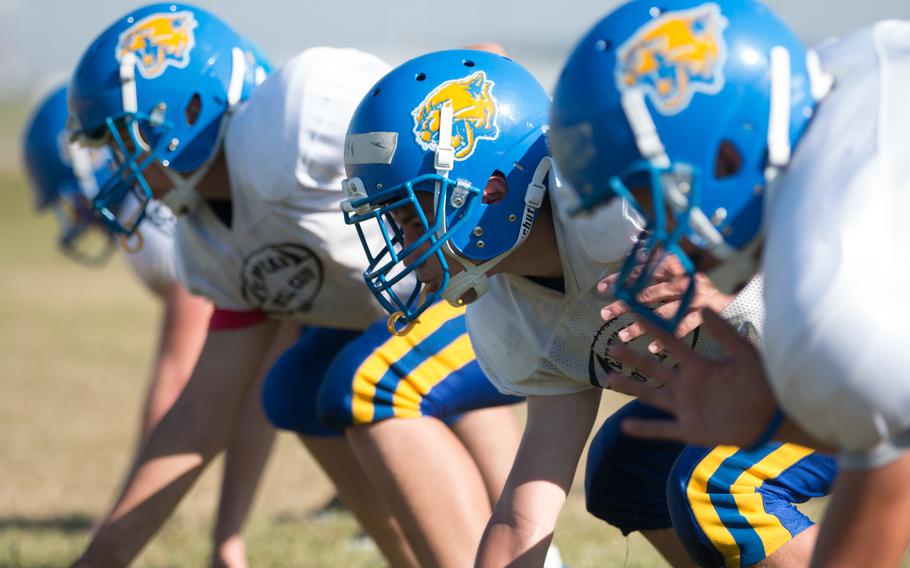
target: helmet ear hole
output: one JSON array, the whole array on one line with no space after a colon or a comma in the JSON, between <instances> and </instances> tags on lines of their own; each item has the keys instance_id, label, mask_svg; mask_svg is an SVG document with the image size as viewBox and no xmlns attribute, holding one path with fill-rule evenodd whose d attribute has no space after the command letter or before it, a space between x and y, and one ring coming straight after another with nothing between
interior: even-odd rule
<instances>
[{"instance_id":1,"label":"helmet ear hole","mask_svg":"<svg viewBox=\"0 0 910 568\"><path fill-rule=\"evenodd\" d=\"M201 97L198 93L194 93L185 109L185 118L187 126L193 126L197 121L201 114L202 106Z\"/></svg>"},{"instance_id":2,"label":"helmet ear hole","mask_svg":"<svg viewBox=\"0 0 910 568\"><path fill-rule=\"evenodd\" d=\"M718 180L734 176L739 173L742 168L742 155L734 143L728 140L723 140L718 149L715 159L714 177Z\"/></svg>"}]
</instances>

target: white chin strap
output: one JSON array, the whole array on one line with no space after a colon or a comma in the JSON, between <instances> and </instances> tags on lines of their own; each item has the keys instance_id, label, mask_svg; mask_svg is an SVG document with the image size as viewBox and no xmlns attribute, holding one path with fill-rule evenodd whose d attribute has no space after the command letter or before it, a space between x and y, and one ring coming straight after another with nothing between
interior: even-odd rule
<instances>
[{"instance_id":1,"label":"white chin strap","mask_svg":"<svg viewBox=\"0 0 910 568\"><path fill-rule=\"evenodd\" d=\"M489 290L489 279L488 272L523 243L531 232L536 213L540 208L546 195L546 187L544 183L552 167L551 157L544 157L537 166L525 193L525 206L517 239L511 247L499 255L478 265L463 258L454 251L449 241L445 242L447 253L462 265L463 271L451 277L442 297L453 306L462 306L480 297Z\"/></svg>"},{"instance_id":2,"label":"white chin strap","mask_svg":"<svg viewBox=\"0 0 910 568\"><path fill-rule=\"evenodd\" d=\"M503 253L478 265L464 258L453 249L449 240L444 241L445 252L462 265L463 271L451 277L441 296L453 306L462 306L478 298L488 291L490 282L486 273L500 262L526 239L532 227L534 216L542 204L546 191L544 182L551 168L550 158L545 158L538 165L525 194L525 207L519 234L514 245ZM455 153L451 144L453 123L453 109L450 103L446 103L440 108L439 123L439 137L434 159L435 173L447 181L455 161ZM465 204L468 192L463 183L459 180L450 198L453 207L458 208ZM444 183L437 180L434 193L434 211L437 211L438 199L445 198ZM436 237L442 239L447 230L444 216Z\"/></svg>"},{"instance_id":3,"label":"white chin strap","mask_svg":"<svg viewBox=\"0 0 910 568\"><path fill-rule=\"evenodd\" d=\"M240 48L234 47L231 52L232 58L232 69L227 91L227 101L228 107L222 118L214 145L216 149L201 166L187 176L172 171L167 160L160 161L164 172L173 186L160 200L176 215L193 212L202 202L202 198L196 189L196 185L209 171L219 153L230 114L235 106L241 99L247 67L245 55ZM124 111L133 113L137 111L137 102L135 78L136 57L131 53L127 53L121 61L120 74ZM141 137L136 138L142 142Z\"/></svg>"},{"instance_id":4,"label":"white chin strap","mask_svg":"<svg viewBox=\"0 0 910 568\"><path fill-rule=\"evenodd\" d=\"M622 94L621 105L635 137L637 147L641 155L656 168L662 170L670 169L671 163L644 98L644 93L639 89L632 89ZM728 246L721 234L700 208L695 208L690 211L689 225L702 241L700 245L719 257L725 258L736 251ZM662 175L662 187L665 198L674 211L682 211L688 207L688 196L691 190L691 176L682 175L685 171L679 171L677 176L672 173Z\"/></svg>"}]
</instances>

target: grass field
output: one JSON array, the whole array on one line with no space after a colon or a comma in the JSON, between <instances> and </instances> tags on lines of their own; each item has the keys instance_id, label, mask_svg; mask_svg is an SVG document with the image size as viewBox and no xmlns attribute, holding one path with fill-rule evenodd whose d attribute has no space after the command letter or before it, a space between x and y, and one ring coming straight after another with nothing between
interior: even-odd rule
<instances>
[{"instance_id":1,"label":"grass field","mask_svg":"<svg viewBox=\"0 0 910 568\"><path fill-rule=\"evenodd\" d=\"M117 258L102 270L89 270L64 259L53 247L54 222L48 217L35 217L20 173L0 170L0 370L0 567L64 567L78 555L87 539L92 522L112 500L138 435L140 408L157 327L156 304ZM355 545L356 526L347 514L316 521L309 515L332 495L329 483L292 437L282 436L276 446L246 532L249 557L253 567L372 567L384 565L374 549ZM569 567L658 566L663 564L651 547L638 536L628 539L585 513L580 479L561 518L556 540ZM209 470L171 520L135 564L144 567L206 566L221 464ZM6 135L21 121L21 111L2 108L0 114ZM606 402L605 409L615 408L622 400L616 397ZM821 511L816 503L809 511Z\"/></svg>"},{"instance_id":2,"label":"grass field","mask_svg":"<svg viewBox=\"0 0 910 568\"><path fill-rule=\"evenodd\" d=\"M53 247L54 221L33 215L25 184L18 172L0 172L0 304L0 385L0 567L63 566L76 557L87 539L91 524L112 499L135 443L139 425L138 417L157 327L157 305L117 257L103 270L86 269L61 256ZM381 566L383 562L374 550L352 546L357 527L347 514L313 522L308 516L333 494L328 482L292 437L282 436L277 444L248 527L248 550L253 567ZM136 566L204 566L207 560L212 513L219 489L220 463L211 468L154 542L143 553ZM563 515L557 539L570 566L659 566L657 555L642 539L627 540L586 513L579 485Z\"/></svg>"}]
</instances>

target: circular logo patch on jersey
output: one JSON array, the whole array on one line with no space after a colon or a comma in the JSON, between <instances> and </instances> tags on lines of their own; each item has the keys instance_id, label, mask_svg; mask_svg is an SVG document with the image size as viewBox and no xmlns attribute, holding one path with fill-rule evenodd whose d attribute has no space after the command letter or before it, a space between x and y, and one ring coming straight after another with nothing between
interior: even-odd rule
<instances>
[{"instance_id":1,"label":"circular logo patch on jersey","mask_svg":"<svg viewBox=\"0 0 910 568\"><path fill-rule=\"evenodd\" d=\"M323 279L323 268L320 260L311 250L298 244L286 243L267 246L248 256L244 261L242 273L242 291L244 298L251 305L268 314L288 314L309 311L322 285Z\"/></svg>"},{"instance_id":2,"label":"circular logo patch on jersey","mask_svg":"<svg viewBox=\"0 0 910 568\"><path fill-rule=\"evenodd\" d=\"M604 324L595 334L590 348L588 369L589 381L594 387L605 388L607 375L613 373L621 374L643 383L653 382L636 368L627 368L624 364L608 355L607 351L611 345L621 342L617 334L634 321L630 315L623 315ZM690 334L692 349L698 342L699 328ZM652 356L663 363L668 357L667 352L661 352ZM637 339L632 342L642 341L647 345L652 340L647 337Z\"/></svg>"}]
</instances>

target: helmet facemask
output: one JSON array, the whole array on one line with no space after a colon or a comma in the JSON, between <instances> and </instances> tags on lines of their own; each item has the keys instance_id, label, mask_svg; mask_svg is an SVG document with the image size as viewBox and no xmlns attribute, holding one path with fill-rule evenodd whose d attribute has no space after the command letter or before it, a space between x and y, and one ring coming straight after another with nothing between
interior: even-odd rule
<instances>
[{"instance_id":1,"label":"helmet facemask","mask_svg":"<svg viewBox=\"0 0 910 568\"><path fill-rule=\"evenodd\" d=\"M231 67L225 105L223 99L220 104L211 97L204 98L197 92L189 92L182 108L169 108L163 100L151 105L151 110L138 109L136 59L133 53L125 53L120 61L119 74L122 112L118 115L107 116L101 125L83 128L73 116L75 124L70 127L73 139L84 145L106 144L111 148L117 167L112 177L102 186L92 202L103 222L114 232L128 236L134 235L145 215L145 208L153 196L152 186L147 178L148 168L156 164L171 186L160 200L176 214L192 211L201 200L195 187L207 173L219 154L230 111L240 100L248 83L261 80L256 71L248 67L246 54L237 46L231 49ZM121 207L131 196L139 206L133 208ZM129 218L121 215L126 210L130 211ZM200 81L215 81L204 77Z\"/></svg>"},{"instance_id":2,"label":"helmet facemask","mask_svg":"<svg viewBox=\"0 0 910 568\"><path fill-rule=\"evenodd\" d=\"M446 254L460 259L449 242L454 234L464 228L475 208L481 204L483 190L463 180L453 180L438 174L427 174L373 196L368 196L357 187L363 183L357 178L345 181L345 188L348 198L343 204L346 223L355 225L368 260L368 266L363 276L367 285L383 306L393 317L390 321L390 327L400 325L394 329L400 331L413 322L431 305L439 300L448 289L452 278ZM439 263L442 278L437 289L427 293L426 287L416 276L416 271L433 257ZM396 214L414 217L419 220L423 234L405 248L404 236ZM428 218L417 197L420 186L434 186L433 217ZM376 222L383 240L380 250L374 250L361 225ZM454 224L447 223L446 209L447 203L461 211ZM402 295L398 291L403 287L410 291ZM417 282L412 288L410 282Z\"/></svg>"},{"instance_id":3,"label":"helmet facemask","mask_svg":"<svg viewBox=\"0 0 910 568\"><path fill-rule=\"evenodd\" d=\"M626 172L609 180L609 191L614 195L628 200L646 220L647 228L622 267L614 293L635 312L670 332L674 331L688 310L695 293L695 271L702 270L713 276L698 259L711 258L724 272L728 292L758 271L758 254L764 234L762 210L774 189L776 179L791 159L791 76L790 53L782 47L774 47L770 55L770 101L765 153L761 156L751 155L751 162L739 154L735 143L722 138L717 141L714 176L695 165L672 159L664 148L640 90L623 94L622 104L640 152L645 159L631 165ZM690 278L676 314L665 320L653 312L653 307L638 301L639 294L653 283L654 273L668 255L675 255ZM744 185L755 190L738 205L735 212L747 221L727 220L727 208L706 206L706 183L714 196ZM625 180L646 177L652 203L647 208L636 199ZM756 226L750 228L749 217L760 220Z\"/></svg>"}]
</instances>

